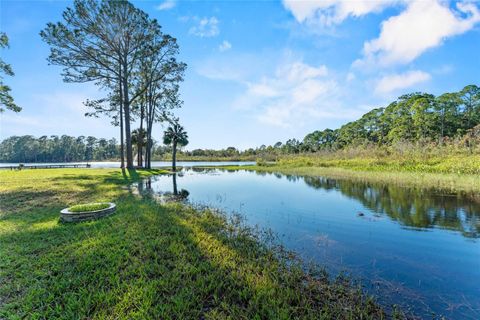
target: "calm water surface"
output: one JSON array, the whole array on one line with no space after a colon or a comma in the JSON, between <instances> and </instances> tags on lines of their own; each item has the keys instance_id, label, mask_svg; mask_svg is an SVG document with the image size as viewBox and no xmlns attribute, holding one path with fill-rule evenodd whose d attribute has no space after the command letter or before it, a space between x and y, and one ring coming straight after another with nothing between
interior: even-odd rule
<instances>
[{"instance_id":1,"label":"calm water surface","mask_svg":"<svg viewBox=\"0 0 480 320\"><path fill-rule=\"evenodd\" d=\"M222 209L228 213L241 213L249 224L271 229L280 236L281 241L287 248L297 251L305 260L318 262L334 274L345 270L361 281L367 291L375 295L383 305L398 304L424 318L432 319L432 314L442 315L450 319L480 319L480 200L465 197L378 184L368 184L346 180L337 180L320 177L303 177L251 172L193 168L182 171L176 178L177 188L189 191L188 201ZM157 193L173 192L172 176L158 176L151 180L151 191Z\"/></svg>"},{"instance_id":2,"label":"calm water surface","mask_svg":"<svg viewBox=\"0 0 480 320\"><path fill-rule=\"evenodd\" d=\"M254 165L256 162L240 161L181 161L177 161L177 166L185 167L200 166L211 166L244 165ZM54 163L25 163L25 166L38 165L43 165L82 164L90 164L92 168L120 168L120 162L111 161L99 162L93 162L84 162ZM171 161L152 161L152 167L155 168L163 167L167 167L171 166ZM20 163L0 163L0 168L5 167L18 166Z\"/></svg>"}]
</instances>

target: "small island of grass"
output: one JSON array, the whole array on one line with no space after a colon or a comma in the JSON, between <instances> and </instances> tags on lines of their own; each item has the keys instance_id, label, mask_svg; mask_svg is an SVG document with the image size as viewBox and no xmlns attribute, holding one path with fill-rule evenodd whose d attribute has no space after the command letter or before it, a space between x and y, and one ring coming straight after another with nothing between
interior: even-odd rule
<instances>
[{"instance_id":1,"label":"small island of grass","mask_svg":"<svg viewBox=\"0 0 480 320\"><path fill-rule=\"evenodd\" d=\"M85 204L81 204L72 206L67 209L71 212L89 212L96 211L108 208L110 207L110 203L89 203Z\"/></svg>"},{"instance_id":2,"label":"small island of grass","mask_svg":"<svg viewBox=\"0 0 480 320\"><path fill-rule=\"evenodd\" d=\"M63 222L77 222L84 221L101 218L111 214L116 210L116 206L114 203L106 202L95 202L93 203L88 203L75 205L64 209L60 211L60 217Z\"/></svg>"}]
</instances>

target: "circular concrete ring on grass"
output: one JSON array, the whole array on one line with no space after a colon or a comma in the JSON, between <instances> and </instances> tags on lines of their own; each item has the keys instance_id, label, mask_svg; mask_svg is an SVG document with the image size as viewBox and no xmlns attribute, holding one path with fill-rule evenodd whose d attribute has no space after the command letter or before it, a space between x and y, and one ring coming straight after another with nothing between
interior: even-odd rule
<instances>
[{"instance_id":1,"label":"circular concrete ring on grass","mask_svg":"<svg viewBox=\"0 0 480 320\"><path fill-rule=\"evenodd\" d=\"M69 210L71 208L66 208L60 211L61 216L61 220L65 222L77 222L90 220L97 219L107 216L113 213L116 209L116 205L113 203L105 203L109 205L108 207L103 209L90 211L85 211L73 212Z\"/></svg>"}]
</instances>

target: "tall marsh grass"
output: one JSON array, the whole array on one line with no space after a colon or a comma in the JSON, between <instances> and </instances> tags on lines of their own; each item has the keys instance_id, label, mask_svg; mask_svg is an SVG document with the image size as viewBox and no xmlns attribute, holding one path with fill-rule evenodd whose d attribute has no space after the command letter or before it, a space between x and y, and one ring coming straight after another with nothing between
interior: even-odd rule
<instances>
[{"instance_id":1,"label":"tall marsh grass","mask_svg":"<svg viewBox=\"0 0 480 320\"><path fill-rule=\"evenodd\" d=\"M416 146L404 144L396 144L398 145L383 148L370 146L354 147L336 151L303 154L284 156L277 161L277 165L289 167L336 167L355 170L378 171L400 171L434 173L475 174L480 174L480 150L471 150L464 148L457 148L453 146L440 147L431 145Z\"/></svg>"}]
</instances>

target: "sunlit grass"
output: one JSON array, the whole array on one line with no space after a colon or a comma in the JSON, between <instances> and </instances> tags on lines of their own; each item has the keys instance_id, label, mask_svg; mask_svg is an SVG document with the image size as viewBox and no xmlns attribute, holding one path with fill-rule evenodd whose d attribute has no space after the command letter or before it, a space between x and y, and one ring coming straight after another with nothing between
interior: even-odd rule
<instances>
[{"instance_id":1,"label":"sunlit grass","mask_svg":"<svg viewBox=\"0 0 480 320\"><path fill-rule=\"evenodd\" d=\"M108 203L90 203L86 204L80 204L69 207L68 210L71 212L85 212L96 211L108 208L111 205Z\"/></svg>"},{"instance_id":2,"label":"sunlit grass","mask_svg":"<svg viewBox=\"0 0 480 320\"><path fill-rule=\"evenodd\" d=\"M480 154L444 155L445 156L435 155L403 155L396 154L388 155L369 155L353 156L341 153L294 156L285 157L280 159L277 164L281 166L305 167L340 168L362 171L382 171L431 173L454 174L469 175L467 174L480 175Z\"/></svg>"},{"instance_id":3,"label":"sunlit grass","mask_svg":"<svg viewBox=\"0 0 480 320\"><path fill-rule=\"evenodd\" d=\"M54 169L0 173L0 318L11 319L31 318L54 319L204 319L290 319L294 318L317 319L378 319L386 316L374 302L342 278L332 281L321 271L315 275L305 272L302 264L281 249L263 242L258 231L248 228L238 220L230 221L223 215L209 210L199 210L176 203L160 205L153 199L136 195L126 186L145 176L162 172L154 170L123 173L119 170ZM107 218L73 224L64 224L59 221L59 210L75 203L95 202L109 201L117 203L117 212Z\"/></svg>"}]
</instances>

